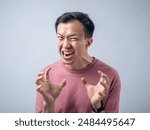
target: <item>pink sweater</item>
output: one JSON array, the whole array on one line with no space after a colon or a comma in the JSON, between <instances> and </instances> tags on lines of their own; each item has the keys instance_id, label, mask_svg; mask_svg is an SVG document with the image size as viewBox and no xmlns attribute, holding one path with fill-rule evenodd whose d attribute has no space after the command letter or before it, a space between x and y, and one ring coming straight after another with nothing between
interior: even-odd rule
<instances>
[{"instance_id":1,"label":"pink sweater","mask_svg":"<svg viewBox=\"0 0 150 130\"><path fill-rule=\"evenodd\" d=\"M91 64L84 68L80 70L70 70L65 66L61 60L56 62L56 63L50 65L43 69L44 70L48 67L50 66L51 68L49 75L51 82L55 84L59 83L63 80L61 79L66 79L66 83L67 83L56 100L55 103L55 112L75 113L79 113L92 112L90 100L89 99L85 87L81 81L81 77L84 77L88 82L89 83L95 85L98 83L100 76L99 78L98 70L99 70L108 75L109 79L109 87L103 100L105 111L106 112L119 112L119 103L120 91L121 85L119 76L117 72L117 71L101 61L95 58L93 62ZM43 97L37 91L36 102L36 112L42 112L43 110Z\"/></svg>"}]
</instances>

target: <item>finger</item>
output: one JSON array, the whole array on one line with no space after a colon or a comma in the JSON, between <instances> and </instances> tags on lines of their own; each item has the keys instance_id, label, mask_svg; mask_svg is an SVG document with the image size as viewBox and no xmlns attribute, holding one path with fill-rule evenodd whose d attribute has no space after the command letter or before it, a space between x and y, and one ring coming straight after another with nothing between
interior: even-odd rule
<instances>
[{"instance_id":1,"label":"finger","mask_svg":"<svg viewBox=\"0 0 150 130\"><path fill-rule=\"evenodd\" d=\"M104 88L104 90L108 88L108 85L105 83L101 81L100 83Z\"/></svg>"},{"instance_id":2,"label":"finger","mask_svg":"<svg viewBox=\"0 0 150 130\"><path fill-rule=\"evenodd\" d=\"M35 83L36 84L38 85L40 83L39 80L42 80L44 72L42 71L38 73Z\"/></svg>"},{"instance_id":3,"label":"finger","mask_svg":"<svg viewBox=\"0 0 150 130\"><path fill-rule=\"evenodd\" d=\"M42 79L43 75L41 75L37 77L37 80Z\"/></svg>"},{"instance_id":4,"label":"finger","mask_svg":"<svg viewBox=\"0 0 150 130\"><path fill-rule=\"evenodd\" d=\"M36 85L36 90L39 92L41 92L42 85L38 85L37 87Z\"/></svg>"},{"instance_id":5,"label":"finger","mask_svg":"<svg viewBox=\"0 0 150 130\"><path fill-rule=\"evenodd\" d=\"M98 73L101 75L102 72L99 70L98 69Z\"/></svg>"},{"instance_id":6,"label":"finger","mask_svg":"<svg viewBox=\"0 0 150 130\"><path fill-rule=\"evenodd\" d=\"M38 73L37 77L40 76L44 74L44 71L42 71Z\"/></svg>"},{"instance_id":7,"label":"finger","mask_svg":"<svg viewBox=\"0 0 150 130\"><path fill-rule=\"evenodd\" d=\"M44 80L46 80L44 81L49 80L49 72L51 68L52 67L48 67L45 71L44 76Z\"/></svg>"},{"instance_id":8,"label":"finger","mask_svg":"<svg viewBox=\"0 0 150 130\"><path fill-rule=\"evenodd\" d=\"M109 81L109 80L108 76L99 70L98 72L100 75L100 80L99 78L100 83L102 80L104 83L108 83Z\"/></svg>"},{"instance_id":9,"label":"finger","mask_svg":"<svg viewBox=\"0 0 150 130\"><path fill-rule=\"evenodd\" d=\"M81 80L83 84L87 87L89 85L87 81L84 77L81 77Z\"/></svg>"},{"instance_id":10,"label":"finger","mask_svg":"<svg viewBox=\"0 0 150 130\"><path fill-rule=\"evenodd\" d=\"M45 96L46 92L44 87L42 86L44 85L38 85L36 89L41 95L42 93L43 98Z\"/></svg>"},{"instance_id":11,"label":"finger","mask_svg":"<svg viewBox=\"0 0 150 130\"><path fill-rule=\"evenodd\" d=\"M37 85L41 84L43 76L41 75L42 76L38 76L35 82L36 86Z\"/></svg>"},{"instance_id":12,"label":"finger","mask_svg":"<svg viewBox=\"0 0 150 130\"><path fill-rule=\"evenodd\" d=\"M103 77L108 78L108 76L104 73L102 71L98 70L99 75L100 73L100 79L103 75Z\"/></svg>"},{"instance_id":13,"label":"finger","mask_svg":"<svg viewBox=\"0 0 150 130\"><path fill-rule=\"evenodd\" d=\"M105 93L101 92L98 93L101 98L105 97Z\"/></svg>"},{"instance_id":14,"label":"finger","mask_svg":"<svg viewBox=\"0 0 150 130\"><path fill-rule=\"evenodd\" d=\"M99 78L99 83L101 81L101 77L102 73L99 69L98 72L98 73L100 77Z\"/></svg>"},{"instance_id":15,"label":"finger","mask_svg":"<svg viewBox=\"0 0 150 130\"><path fill-rule=\"evenodd\" d=\"M60 85L60 89L62 89L66 84L66 79L63 79L60 84L59 87Z\"/></svg>"},{"instance_id":16,"label":"finger","mask_svg":"<svg viewBox=\"0 0 150 130\"><path fill-rule=\"evenodd\" d=\"M102 74L101 77L102 82L106 83L106 85L109 81L109 79L107 75Z\"/></svg>"}]
</instances>

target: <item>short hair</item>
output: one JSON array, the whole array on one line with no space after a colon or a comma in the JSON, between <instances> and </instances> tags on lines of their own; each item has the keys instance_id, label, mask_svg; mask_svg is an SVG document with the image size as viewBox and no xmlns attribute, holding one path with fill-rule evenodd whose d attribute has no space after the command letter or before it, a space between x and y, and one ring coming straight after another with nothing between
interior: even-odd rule
<instances>
[{"instance_id":1,"label":"short hair","mask_svg":"<svg viewBox=\"0 0 150 130\"><path fill-rule=\"evenodd\" d=\"M94 32L95 26L93 22L89 17L88 14L87 14L80 12L65 12L67 13L63 13L60 17L58 17L55 23L55 29L57 33L57 28L59 23L67 23L73 20L77 20L82 23L82 24L84 28L85 37L92 37Z\"/></svg>"}]
</instances>

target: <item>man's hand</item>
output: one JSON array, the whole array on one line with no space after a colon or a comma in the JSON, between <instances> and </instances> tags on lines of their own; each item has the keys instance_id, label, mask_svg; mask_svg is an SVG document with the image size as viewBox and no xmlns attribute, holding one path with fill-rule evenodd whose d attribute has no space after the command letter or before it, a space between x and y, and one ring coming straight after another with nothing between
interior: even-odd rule
<instances>
[{"instance_id":1,"label":"man's hand","mask_svg":"<svg viewBox=\"0 0 150 130\"><path fill-rule=\"evenodd\" d=\"M92 85L88 83L86 79L82 77L81 80L85 86L87 90L87 93L91 101L92 106L94 107L92 108L100 108L101 106L101 101L105 95L106 90L108 87L108 82L109 80L106 74L105 74L100 71L98 71L98 72L100 76L100 78L97 84L98 85Z\"/></svg>"},{"instance_id":2,"label":"man's hand","mask_svg":"<svg viewBox=\"0 0 150 130\"><path fill-rule=\"evenodd\" d=\"M45 72L40 72L37 77L36 82L36 90L43 96L45 103L44 101L44 106L49 107L54 107L54 104L55 100L59 95L62 89L66 84L66 80L65 79L60 82L62 83L56 84L52 84L50 80L49 79L49 72L51 68L49 68L51 67L47 68ZM46 112L54 111L54 108L49 108L49 111L48 108L45 109L47 109Z\"/></svg>"}]
</instances>

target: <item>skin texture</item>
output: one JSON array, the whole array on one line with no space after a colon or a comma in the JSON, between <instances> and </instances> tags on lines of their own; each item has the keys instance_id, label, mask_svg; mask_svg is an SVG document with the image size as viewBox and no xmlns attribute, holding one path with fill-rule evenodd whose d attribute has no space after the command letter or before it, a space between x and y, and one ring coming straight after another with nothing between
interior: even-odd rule
<instances>
[{"instance_id":1,"label":"skin texture","mask_svg":"<svg viewBox=\"0 0 150 130\"><path fill-rule=\"evenodd\" d=\"M59 23L57 29L57 45L59 52L64 64L70 69L72 70L76 70L81 69L92 63L93 59L88 53L88 49L92 43L93 39L85 36L83 25L78 21L74 20L67 23ZM37 77L36 82L36 87L37 91L41 93L44 99L44 111L42 112L55 112L54 109L54 104L55 100L59 95L61 91L65 86L67 82L64 78L59 84L54 84L49 80L49 76L48 74L50 70L50 68L46 68L48 69L44 72L40 72ZM99 82L95 86L91 84L89 84L87 80L83 77L81 78L81 82L83 83L86 88L88 96L91 101L92 106L95 108L99 108L101 105L100 103L104 96L105 96L105 92L108 86L109 79L108 79L107 75L99 71L98 70L99 76Z\"/></svg>"}]
</instances>

